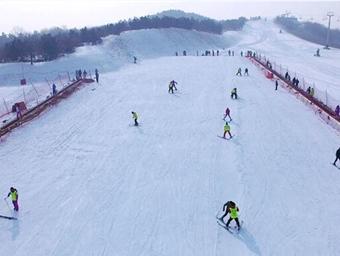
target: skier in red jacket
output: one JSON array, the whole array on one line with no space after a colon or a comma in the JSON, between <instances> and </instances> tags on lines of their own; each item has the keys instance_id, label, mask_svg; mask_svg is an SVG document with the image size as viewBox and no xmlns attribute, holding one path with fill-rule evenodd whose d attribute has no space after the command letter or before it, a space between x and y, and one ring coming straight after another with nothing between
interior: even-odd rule
<instances>
[{"instance_id":1,"label":"skier in red jacket","mask_svg":"<svg viewBox=\"0 0 340 256\"><path fill-rule=\"evenodd\" d=\"M230 121L232 121L232 119L230 115L230 109L227 107L225 111L225 114L223 119L225 122L225 118L228 117L229 117Z\"/></svg>"}]
</instances>

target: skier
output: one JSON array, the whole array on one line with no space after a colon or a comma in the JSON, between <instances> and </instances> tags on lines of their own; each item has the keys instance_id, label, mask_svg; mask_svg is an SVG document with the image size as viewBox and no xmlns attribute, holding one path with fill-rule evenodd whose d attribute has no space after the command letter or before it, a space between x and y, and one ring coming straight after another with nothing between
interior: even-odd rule
<instances>
[{"instance_id":1,"label":"skier","mask_svg":"<svg viewBox=\"0 0 340 256\"><path fill-rule=\"evenodd\" d=\"M245 75L249 76L248 69L246 67L245 70L244 75Z\"/></svg>"},{"instance_id":2,"label":"skier","mask_svg":"<svg viewBox=\"0 0 340 256\"><path fill-rule=\"evenodd\" d=\"M236 220L235 221L238 227L238 230L240 230L240 225L238 217L238 213L239 209L234 202L230 201L224 205L223 210L225 210L225 214L219 219L223 222L223 218L229 213L229 217L230 216L226 224L227 229L229 229L229 225L232 220Z\"/></svg>"},{"instance_id":3,"label":"skier","mask_svg":"<svg viewBox=\"0 0 340 256\"><path fill-rule=\"evenodd\" d=\"M132 112L132 117L134 120L135 126L138 126L139 124L137 120L138 118L138 116L136 112L132 111L131 114Z\"/></svg>"},{"instance_id":4,"label":"skier","mask_svg":"<svg viewBox=\"0 0 340 256\"><path fill-rule=\"evenodd\" d=\"M235 98L236 100L238 96L237 93L237 88L233 88L231 92L231 98L234 99Z\"/></svg>"},{"instance_id":5,"label":"skier","mask_svg":"<svg viewBox=\"0 0 340 256\"><path fill-rule=\"evenodd\" d=\"M137 57L135 56L133 57L134 61L134 64L138 63L137 62Z\"/></svg>"},{"instance_id":6,"label":"skier","mask_svg":"<svg viewBox=\"0 0 340 256\"><path fill-rule=\"evenodd\" d=\"M296 86L297 88L299 84L299 80L296 78L295 82Z\"/></svg>"},{"instance_id":7,"label":"skier","mask_svg":"<svg viewBox=\"0 0 340 256\"><path fill-rule=\"evenodd\" d=\"M335 167L336 165L337 160L340 160L340 147L336 152L336 158L333 164Z\"/></svg>"},{"instance_id":8,"label":"skier","mask_svg":"<svg viewBox=\"0 0 340 256\"><path fill-rule=\"evenodd\" d=\"M223 119L225 122L225 118L228 116L231 122L232 120L232 119L230 115L230 109L227 107L225 111L225 115Z\"/></svg>"},{"instance_id":9,"label":"skier","mask_svg":"<svg viewBox=\"0 0 340 256\"><path fill-rule=\"evenodd\" d=\"M173 80L171 82L170 80L168 92L169 94L171 91L172 95L174 92L174 88L177 92L177 87L176 86L177 82Z\"/></svg>"},{"instance_id":10,"label":"skier","mask_svg":"<svg viewBox=\"0 0 340 256\"><path fill-rule=\"evenodd\" d=\"M320 49L317 49L316 54L314 56L320 57Z\"/></svg>"},{"instance_id":11,"label":"skier","mask_svg":"<svg viewBox=\"0 0 340 256\"><path fill-rule=\"evenodd\" d=\"M226 137L225 137L228 132L229 135L231 140L232 136L230 132L230 127L227 121L224 126L224 131L223 138L226 139Z\"/></svg>"},{"instance_id":12,"label":"skier","mask_svg":"<svg viewBox=\"0 0 340 256\"><path fill-rule=\"evenodd\" d=\"M279 89L278 88L278 78L275 82L275 90Z\"/></svg>"},{"instance_id":13,"label":"skier","mask_svg":"<svg viewBox=\"0 0 340 256\"><path fill-rule=\"evenodd\" d=\"M238 68L238 72L237 70L236 77L238 75L242 76L241 68Z\"/></svg>"},{"instance_id":14,"label":"skier","mask_svg":"<svg viewBox=\"0 0 340 256\"><path fill-rule=\"evenodd\" d=\"M338 116L340 115L340 107L338 104L335 109L335 115Z\"/></svg>"},{"instance_id":15,"label":"skier","mask_svg":"<svg viewBox=\"0 0 340 256\"><path fill-rule=\"evenodd\" d=\"M15 108L17 119L21 119L22 118L22 114L19 104L15 104Z\"/></svg>"},{"instance_id":16,"label":"skier","mask_svg":"<svg viewBox=\"0 0 340 256\"><path fill-rule=\"evenodd\" d=\"M5 199L6 200L10 195L11 197L14 208L15 211L19 211L18 200L18 194L17 189L16 189L12 187L11 186L10 191Z\"/></svg>"},{"instance_id":17,"label":"skier","mask_svg":"<svg viewBox=\"0 0 340 256\"><path fill-rule=\"evenodd\" d=\"M53 83L52 88L52 94L53 96L57 94L57 91L55 83Z\"/></svg>"},{"instance_id":18,"label":"skier","mask_svg":"<svg viewBox=\"0 0 340 256\"><path fill-rule=\"evenodd\" d=\"M99 74L98 69L95 69L95 75L96 81L98 84L99 80Z\"/></svg>"},{"instance_id":19,"label":"skier","mask_svg":"<svg viewBox=\"0 0 340 256\"><path fill-rule=\"evenodd\" d=\"M285 80L288 80L289 75L288 70L285 74ZM290 80L290 79L289 78L289 80Z\"/></svg>"},{"instance_id":20,"label":"skier","mask_svg":"<svg viewBox=\"0 0 340 256\"><path fill-rule=\"evenodd\" d=\"M296 79L297 78L293 77L292 82L293 86L297 85L296 84Z\"/></svg>"},{"instance_id":21,"label":"skier","mask_svg":"<svg viewBox=\"0 0 340 256\"><path fill-rule=\"evenodd\" d=\"M86 79L87 77L87 71L85 69L83 72L83 78Z\"/></svg>"}]
</instances>

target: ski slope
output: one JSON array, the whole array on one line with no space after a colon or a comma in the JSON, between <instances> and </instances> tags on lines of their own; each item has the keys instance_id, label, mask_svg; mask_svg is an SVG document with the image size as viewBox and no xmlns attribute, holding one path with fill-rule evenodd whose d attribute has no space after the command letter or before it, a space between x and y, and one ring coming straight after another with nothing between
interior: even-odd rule
<instances>
[{"instance_id":1,"label":"ski slope","mask_svg":"<svg viewBox=\"0 0 340 256\"><path fill-rule=\"evenodd\" d=\"M168 57L146 60L136 65L130 64L117 71L102 75L100 84L88 86L29 124L16 130L0 145L1 171L0 187L2 195L6 195L9 187L13 185L19 190L20 213L17 221L0 220L0 255L73 255L196 255L337 255L340 250L339 239L340 172L330 164L339 141L339 134L319 120L312 111L283 90L274 91L272 83L244 58L238 57L230 58L222 57ZM244 222L244 227L238 236L232 235L217 225L215 216L227 200L234 200L240 206L240 217ZM229 141L218 138L223 132L223 113L226 106L230 107L233 120L230 125L235 138ZM167 85L172 78L177 81L179 90L173 95L167 94ZM234 77L238 66L249 68L250 77ZM141 126L133 127L130 111L139 113ZM234 86L238 87L240 99L232 101L228 94ZM11 215L4 201L0 206L1 213Z\"/></svg>"},{"instance_id":2,"label":"ski slope","mask_svg":"<svg viewBox=\"0 0 340 256\"><path fill-rule=\"evenodd\" d=\"M208 49L220 49L228 46L232 44L231 39L222 35L217 35L203 32L172 28L167 29L147 29L123 32L119 35L113 35L103 38L103 43L95 46L87 45L76 48L75 53L69 54L50 62L35 63L33 66L28 63L14 63L0 64L0 87L9 86L18 86L20 81L24 76L29 82L36 83L44 82L48 79L54 79L61 73L70 72L70 76L74 77L74 70L92 70L92 75L95 67L102 73L115 71L127 63L133 63L133 56L137 57L138 61L142 59L166 56L174 56L176 51L181 55L183 50L186 50L188 55L196 55L196 51L202 51Z\"/></svg>"},{"instance_id":3,"label":"ski slope","mask_svg":"<svg viewBox=\"0 0 340 256\"><path fill-rule=\"evenodd\" d=\"M339 255L340 219L340 171L332 166L335 151L339 146L339 133L320 120L313 111L283 89L274 92L274 85L254 66L247 59L239 57L168 57L186 49L191 56L202 50L232 47L236 51L257 50L285 65L291 66L312 79L321 79L337 95L337 50L331 50L329 55L319 58L312 57L316 46L287 34L278 34L278 28L269 21L248 22L243 31L219 36L173 29L132 31L106 38L103 45L79 47L75 53L52 62L34 65L30 71L37 81L66 69L100 69L100 83L87 86L31 122L16 130L0 143L0 160L1 164L0 195L6 196L10 186L18 188L20 210L17 221L0 219L0 255L27 256L148 255L166 256L181 255ZM217 225L215 216L222 214L221 208L228 199L238 204L244 225L239 235L233 236ZM216 137L223 134L223 113L227 106L232 110L231 132L236 136L228 141ZM5 78L21 69L17 64L0 65L0 77ZM178 91L173 95L167 94L168 84L173 78L178 82ZM0 214L12 216L11 205L2 200ZM234 77L238 67L249 68L250 77ZM136 111L140 117L141 127L132 127L131 111ZM0 88L0 96L9 95L14 97L16 88ZM232 101L229 96L232 87L237 87L241 99ZM131 64L133 55L138 57L138 65Z\"/></svg>"},{"instance_id":4,"label":"ski slope","mask_svg":"<svg viewBox=\"0 0 340 256\"><path fill-rule=\"evenodd\" d=\"M270 20L260 20L256 21L249 21L245 26L241 32L229 32L225 33L225 37L233 37L236 43L234 47L240 50L252 50L267 57L278 65L282 65L282 69L287 69L293 76L297 76L302 82L302 77L308 82L315 85L318 88L328 92L330 96L336 100L340 101L340 78L338 74L340 67L340 49L324 50L322 45L320 45L308 42L286 32L282 29L283 33L279 33L280 27L275 24ZM319 48L321 57L315 57L314 55Z\"/></svg>"}]
</instances>

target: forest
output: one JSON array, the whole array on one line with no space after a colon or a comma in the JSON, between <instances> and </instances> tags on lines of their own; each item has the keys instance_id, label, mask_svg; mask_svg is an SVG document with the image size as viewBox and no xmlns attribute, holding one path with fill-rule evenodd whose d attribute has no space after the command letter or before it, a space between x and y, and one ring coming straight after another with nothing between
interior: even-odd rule
<instances>
[{"instance_id":1,"label":"forest","mask_svg":"<svg viewBox=\"0 0 340 256\"><path fill-rule=\"evenodd\" d=\"M288 32L298 37L311 42L323 45L326 45L327 32L328 28L325 26L318 23L310 22L301 22L295 17L290 17L280 16L275 18L275 22L281 27ZM331 47L340 48L340 29L331 29L330 32L329 46Z\"/></svg>"},{"instance_id":2,"label":"forest","mask_svg":"<svg viewBox=\"0 0 340 256\"><path fill-rule=\"evenodd\" d=\"M11 34L2 33L0 36L0 62L4 63L9 62L35 62L50 61L67 54L73 53L76 47L86 44L95 45L101 43L103 37L110 35L118 35L124 31L145 29L158 28L176 28L206 32L211 33L220 34L228 30L238 30L242 29L247 19L243 18L228 20L218 21L211 19L205 19L201 20L183 17L179 18L170 17L166 16L162 17L154 16L144 16L96 27L84 27L80 29L69 29L53 28L42 32Z\"/></svg>"}]
</instances>

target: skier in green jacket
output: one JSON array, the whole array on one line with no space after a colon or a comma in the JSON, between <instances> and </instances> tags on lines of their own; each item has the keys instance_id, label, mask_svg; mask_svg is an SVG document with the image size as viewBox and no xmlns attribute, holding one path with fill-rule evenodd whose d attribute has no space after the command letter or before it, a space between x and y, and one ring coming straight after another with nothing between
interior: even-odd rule
<instances>
[{"instance_id":1,"label":"skier in green jacket","mask_svg":"<svg viewBox=\"0 0 340 256\"><path fill-rule=\"evenodd\" d=\"M238 217L238 213L239 209L233 201L229 201L224 205L223 209L225 212L225 214L220 218L219 219L224 223L223 218L227 216L228 212L230 216L226 224L226 227L229 228L229 225L232 220L236 220L235 221L238 227L238 230L240 230L240 225Z\"/></svg>"},{"instance_id":2,"label":"skier in green jacket","mask_svg":"<svg viewBox=\"0 0 340 256\"><path fill-rule=\"evenodd\" d=\"M226 137L225 137L228 132L229 135L231 140L232 136L230 132L230 130L231 130L229 125L227 121L224 126L224 131L223 138L226 139Z\"/></svg>"},{"instance_id":3,"label":"skier in green jacket","mask_svg":"<svg viewBox=\"0 0 340 256\"><path fill-rule=\"evenodd\" d=\"M7 196L7 198L10 197L11 197L11 198L14 208L15 211L19 211L18 198L18 194L17 189L16 189L12 187L11 186L10 191Z\"/></svg>"}]
</instances>

